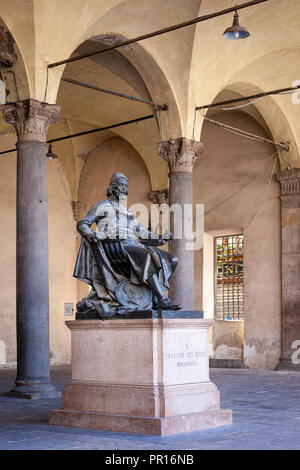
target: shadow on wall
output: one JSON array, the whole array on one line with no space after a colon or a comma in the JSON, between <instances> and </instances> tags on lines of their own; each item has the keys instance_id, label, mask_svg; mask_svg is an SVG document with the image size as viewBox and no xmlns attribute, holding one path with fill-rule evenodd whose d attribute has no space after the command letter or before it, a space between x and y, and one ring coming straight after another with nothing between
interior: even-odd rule
<instances>
[{"instance_id":1,"label":"shadow on wall","mask_svg":"<svg viewBox=\"0 0 300 470\"><path fill-rule=\"evenodd\" d=\"M65 320L71 320L76 318L65 317L64 312L64 307L65 303L75 303L77 298L77 287L76 282L72 275L74 267L76 254L76 223L74 219L71 204L71 191L64 171L58 159L47 161L48 212L49 254L49 293L50 309L49 313L50 323L50 364L62 364L69 363L71 358L71 345L69 329L65 325Z\"/></svg>"}]
</instances>

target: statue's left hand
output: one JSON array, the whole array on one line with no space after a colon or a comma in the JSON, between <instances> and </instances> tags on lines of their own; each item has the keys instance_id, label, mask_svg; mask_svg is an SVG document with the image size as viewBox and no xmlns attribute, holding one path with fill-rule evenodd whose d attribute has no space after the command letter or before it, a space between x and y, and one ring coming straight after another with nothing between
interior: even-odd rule
<instances>
[{"instance_id":1,"label":"statue's left hand","mask_svg":"<svg viewBox=\"0 0 300 470\"><path fill-rule=\"evenodd\" d=\"M171 232L167 231L166 230L162 236L163 239L166 240L173 240L174 238L174 234Z\"/></svg>"}]
</instances>

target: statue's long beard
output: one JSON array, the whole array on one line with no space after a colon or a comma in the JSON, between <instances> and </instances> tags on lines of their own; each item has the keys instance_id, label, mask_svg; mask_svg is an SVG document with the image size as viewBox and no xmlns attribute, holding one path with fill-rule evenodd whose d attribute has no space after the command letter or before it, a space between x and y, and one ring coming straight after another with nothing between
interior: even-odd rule
<instances>
[{"instance_id":1,"label":"statue's long beard","mask_svg":"<svg viewBox=\"0 0 300 470\"><path fill-rule=\"evenodd\" d=\"M127 194L121 193L117 192L119 191L115 191L113 192L115 196L119 201L126 200L127 198Z\"/></svg>"}]
</instances>

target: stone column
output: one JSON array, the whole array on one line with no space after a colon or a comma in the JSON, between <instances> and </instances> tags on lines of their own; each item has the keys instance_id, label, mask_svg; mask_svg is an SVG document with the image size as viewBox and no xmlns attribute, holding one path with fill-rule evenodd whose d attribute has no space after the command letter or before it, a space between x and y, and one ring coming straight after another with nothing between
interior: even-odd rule
<instances>
[{"instance_id":1,"label":"stone column","mask_svg":"<svg viewBox=\"0 0 300 470\"><path fill-rule=\"evenodd\" d=\"M166 223L162 218L169 207L169 193L168 189L164 189L160 190L156 190L149 193L149 199L151 202L151 214L149 226L151 230L156 232L161 235L165 232L166 228L164 226ZM168 245L164 245L164 249L168 252L167 246ZM154 210L153 205L155 208Z\"/></svg>"},{"instance_id":2,"label":"stone column","mask_svg":"<svg viewBox=\"0 0 300 470\"><path fill-rule=\"evenodd\" d=\"M158 144L158 154L168 163L170 183L169 192L170 207L177 204L181 207L183 215L185 205L193 205L193 166L196 160L203 151L203 144L183 137L176 139L172 139ZM170 290L169 296L175 304L180 304L185 310L194 310L194 251L185 249L187 240L183 224L184 217L176 216L171 216L171 230L174 234L175 228L182 229L182 238L174 240L170 242L170 248L172 255L178 258L178 265L171 279Z\"/></svg>"},{"instance_id":3,"label":"stone column","mask_svg":"<svg viewBox=\"0 0 300 470\"><path fill-rule=\"evenodd\" d=\"M282 352L279 369L287 369L300 370L300 364L293 363L292 356L294 352L297 357L299 363L300 357L300 352L296 354L296 349L300 350L300 167L288 170L279 172L276 179L280 182L281 190L282 236L282 328L281 336L282 340ZM293 347L293 343L298 340L298 345Z\"/></svg>"},{"instance_id":4,"label":"stone column","mask_svg":"<svg viewBox=\"0 0 300 470\"><path fill-rule=\"evenodd\" d=\"M17 245L16 249L17 273L17 376L15 386L8 395L13 396L37 399L41 397L51 396L56 393L51 383L49 372L49 290L48 267L48 220L46 170L46 136L49 126L58 120L60 111L59 106L51 105L30 99L6 105L2 108L4 119L15 127L18 138L17 147Z\"/></svg>"}]
</instances>

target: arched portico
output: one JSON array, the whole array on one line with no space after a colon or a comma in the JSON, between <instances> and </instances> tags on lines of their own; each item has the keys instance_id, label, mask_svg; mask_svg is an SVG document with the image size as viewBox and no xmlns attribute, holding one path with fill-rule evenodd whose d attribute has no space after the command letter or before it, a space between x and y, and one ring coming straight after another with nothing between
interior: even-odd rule
<instances>
[{"instance_id":1,"label":"arched portico","mask_svg":"<svg viewBox=\"0 0 300 470\"><path fill-rule=\"evenodd\" d=\"M224 106L236 109L226 111L215 107L204 111L208 117L238 129L251 130L251 119L257 128L252 127L252 133L279 142L290 142L290 152L282 154L276 150L276 146L262 143L255 144L257 149L252 149L253 143L244 137L237 137L221 128L213 126L203 119L201 130L201 140L205 141L210 134L215 134L213 139L220 148L213 151L211 158L221 158L219 163L207 162L208 166L203 170L205 175L211 164L214 169L209 181L217 184L214 191L210 191L205 212L206 235L205 239L208 244L213 242L213 237L240 233L244 235L245 286L245 322L244 359L246 366L273 368L279 366L285 367L291 361L292 345L299 332L294 315L294 305L298 303L297 288L291 290L288 286L295 285L298 281L294 273L298 270L297 258L292 240L297 236L298 224L296 214L299 202L297 170L286 168L298 167L298 151L295 136L284 113L272 97L266 97L249 106L240 107L243 103ZM261 90L246 82L238 82L230 85L216 96L213 103L261 92ZM214 275L207 262L210 250L204 249L204 286L212 282L212 291L204 287L205 303L207 311L214 312L214 304L210 302L214 297ZM236 222L228 221L241 207L243 196L243 180L250 192L252 186L255 193L249 194L247 203ZM257 196L257 206L248 222L243 220ZM273 333L273 338L260 337L261 331ZM205 182L199 185L202 199L205 192ZM269 151L260 159L260 150L268 147ZM202 161L196 168L197 179L203 177L199 171ZM259 259L259 270L253 264L250 270L251 262ZM271 255L265 256L271 247L276 251ZM269 159L269 167L264 166L263 159ZM259 183L264 174L265 178L260 190ZM280 189L275 174L280 170L277 177L281 184ZM226 337L225 332L218 329L221 336ZM236 139L240 139L240 144L234 147ZM258 254L267 241L262 255ZM274 262L274 267L267 266L269 262ZM253 168L254 154L257 161ZM263 288L261 298L258 291ZM249 301L254 293L255 300ZM211 221L215 214L215 224ZM269 294L269 289L273 289L273 294ZM272 156L278 159L278 165ZM199 195L195 198L199 203ZM268 303L271 298L271 303L268 308ZM264 279L268 279L266 286Z\"/></svg>"},{"instance_id":2,"label":"arched portico","mask_svg":"<svg viewBox=\"0 0 300 470\"><path fill-rule=\"evenodd\" d=\"M66 119L70 125L83 130L108 126L116 123L133 119L150 114L154 115L153 119L133 125L116 128L111 131L110 135L118 135L128 141L138 152L142 156L149 171L153 190L157 190L167 185L167 169L162 159L157 156L156 147L158 141L171 135L180 137L181 133L180 117L175 98L171 88L163 72L148 52L139 45L133 45L129 51L122 52L116 51L75 62L66 65L62 78L74 78L78 81L94 85L146 99L158 104L168 104L169 110L158 113L156 109L146 104L139 103L81 87L61 81L56 102L62 106L62 119ZM105 47L105 39L112 35L102 35L100 39L96 36L86 41L76 49L75 53ZM100 142L104 134L100 133L90 138L72 139L72 143L76 148L75 152L80 153L90 140L92 148L98 138ZM75 153L73 157L77 174L76 178L78 183L82 166ZM59 124L51 130L51 137L59 133ZM75 178L67 171L70 180ZM69 155L62 159L70 159Z\"/></svg>"}]
</instances>

